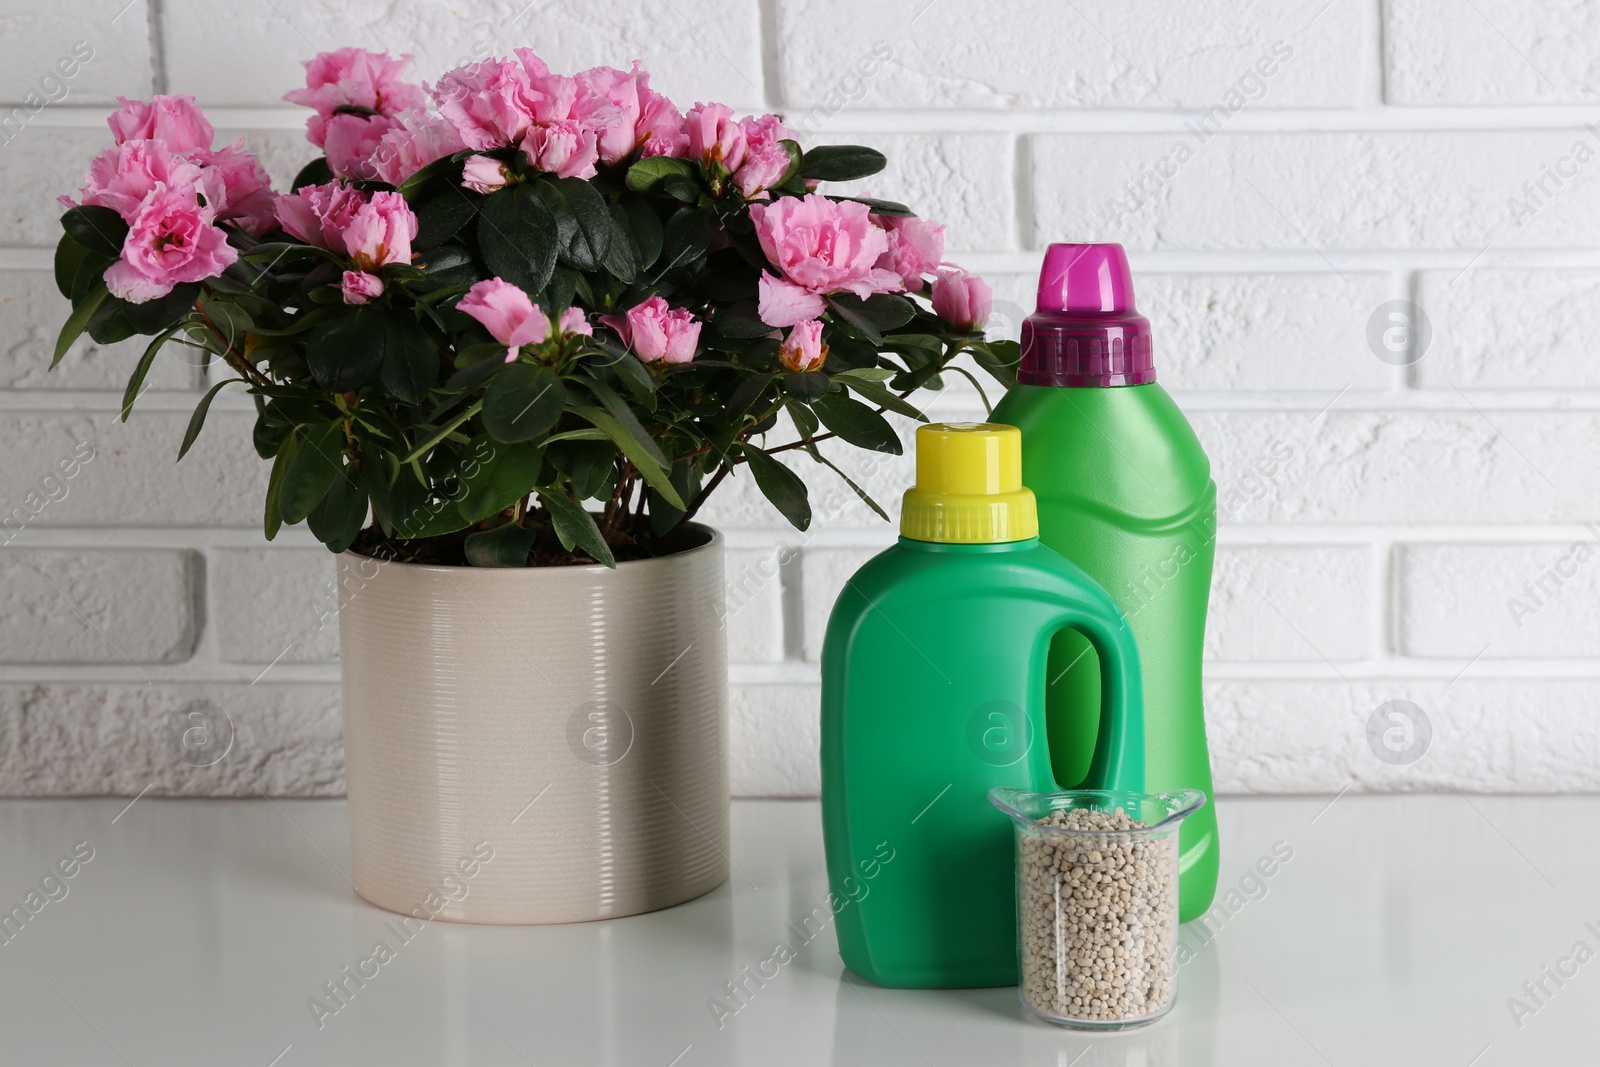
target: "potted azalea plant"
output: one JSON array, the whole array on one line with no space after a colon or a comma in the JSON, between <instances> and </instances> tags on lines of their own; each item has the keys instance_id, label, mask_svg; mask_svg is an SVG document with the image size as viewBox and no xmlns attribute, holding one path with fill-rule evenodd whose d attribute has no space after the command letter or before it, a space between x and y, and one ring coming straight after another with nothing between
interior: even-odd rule
<instances>
[{"instance_id":1,"label":"potted azalea plant","mask_svg":"<svg viewBox=\"0 0 1600 1067\"><path fill-rule=\"evenodd\" d=\"M55 348L57 361L83 332L104 344L140 333L152 338L126 385L124 420L163 346L188 345L226 371L199 402L178 452L190 450L219 391L239 388L255 400L254 448L270 466L262 516L265 536L301 522L338 557L353 879L364 897L390 909L475 922L563 921L640 912L698 895L726 878L726 652L720 625L721 539L694 517L728 478L746 477L797 528L812 518L803 470L831 469L880 515L883 510L835 464L834 448L901 451L887 412L922 419L910 396L941 385L961 354L1007 383L1016 346L987 340L988 286L943 260L943 228L895 202L829 193L827 184L875 174L886 160L870 147L803 146L777 115L740 118L715 102L680 110L637 67L555 74L530 50L460 67L423 86L404 80L405 59L345 48L309 61L307 84L285 98L311 108L307 136L322 153L279 192L241 142L223 148L189 96L123 102L110 121L113 139L66 208L55 276L72 309ZM468 894L426 904L458 860L475 868Z\"/></svg>"}]
</instances>

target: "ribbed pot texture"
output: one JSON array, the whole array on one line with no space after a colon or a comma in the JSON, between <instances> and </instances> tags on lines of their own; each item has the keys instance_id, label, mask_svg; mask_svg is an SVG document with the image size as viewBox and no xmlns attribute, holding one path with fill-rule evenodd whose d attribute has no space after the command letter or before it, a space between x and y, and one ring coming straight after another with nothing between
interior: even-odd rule
<instances>
[{"instance_id":1,"label":"ribbed pot texture","mask_svg":"<svg viewBox=\"0 0 1600 1067\"><path fill-rule=\"evenodd\" d=\"M423 566L346 553L338 558L343 709L353 880L362 898L406 915L471 923L528 924L584 921L647 912L689 900L719 886L728 876L727 654L719 608L724 596L721 536L699 527L704 544L672 555L602 567L488 568Z\"/></svg>"}]
</instances>

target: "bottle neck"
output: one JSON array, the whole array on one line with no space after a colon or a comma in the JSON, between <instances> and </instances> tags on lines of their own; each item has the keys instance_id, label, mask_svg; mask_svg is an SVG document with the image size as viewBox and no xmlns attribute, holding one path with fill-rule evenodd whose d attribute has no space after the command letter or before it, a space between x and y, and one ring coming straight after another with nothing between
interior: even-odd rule
<instances>
[{"instance_id":1,"label":"bottle neck","mask_svg":"<svg viewBox=\"0 0 1600 1067\"><path fill-rule=\"evenodd\" d=\"M1037 536L1016 541L985 543L952 543L924 541L902 536L896 541L899 547L914 551L937 553L966 554L987 554L1024 551L1038 547L1040 543Z\"/></svg>"}]
</instances>

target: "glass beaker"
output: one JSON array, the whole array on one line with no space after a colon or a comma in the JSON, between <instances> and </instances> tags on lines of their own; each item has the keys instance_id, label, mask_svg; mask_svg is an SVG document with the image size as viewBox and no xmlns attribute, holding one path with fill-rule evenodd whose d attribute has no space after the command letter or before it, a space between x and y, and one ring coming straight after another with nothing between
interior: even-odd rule
<instances>
[{"instance_id":1,"label":"glass beaker","mask_svg":"<svg viewBox=\"0 0 1600 1067\"><path fill-rule=\"evenodd\" d=\"M1015 827L1020 997L1027 1010L1048 1022L1073 1028L1111 1030L1147 1024L1164 1015L1175 1003L1177 979L1179 860L1178 831L1182 820L1206 804L1205 793L1190 788L1156 795L1108 790L1075 790L1039 794L1015 788L995 788L988 794L992 804L1013 819Z\"/></svg>"}]
</instances>

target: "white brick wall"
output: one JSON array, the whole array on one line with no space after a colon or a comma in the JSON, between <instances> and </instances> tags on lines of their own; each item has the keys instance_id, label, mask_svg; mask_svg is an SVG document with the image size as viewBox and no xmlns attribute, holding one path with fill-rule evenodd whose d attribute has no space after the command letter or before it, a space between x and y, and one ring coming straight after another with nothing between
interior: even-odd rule
<instances>
[{"instance_id":1,"label":"white brick wall","mask_svg":"<svg viewBox=\"0 0 1600 1067\"><path fill-rule=\"evenodd\" d=\"M1350 0L1289 6L1258 0L865 4L833 0L482 0L221 5L197 0L16 0L0 13L0 728L0 793L338 794L341 788L331 561L301 530L264 545L258 528L265 468L249 446L247 404L225 397L181 468L171 462L203 373L164 353L139 411L126 426L115 415L136 344L79 345L52 375L43 370L64 310L48 276L57 205L104 142L105 103L162 89L197 94L226 140L243 135L281 182L309 157L300 113L278 102L313 51L352 43L416 54L416 75L525 43L565 68L640 58L674 97L783 111L815 141L872 143L893 162L861 189L915 204L948 224L951 254L996 283L998 331L1012 333L1030 306L1039 251L1049 239L1122 240L1132 250L1142 304L1154 323L1160 375L1188 410L1213 459L1222 519L1207 655L1207 704L1218 787L1231 791L1600 789L1600 543L1600 382L1600 0ZM744 477L731 480L707 516L727 532L734 789L742 795L810 795L817 789L817 657L828 608L847 575L894 536L832 476L803 461L819 521L809 534L788 531ZM1395 698L1421 704L1434 731L1427 756L1404 766L1378 760L1365 739L1373 710ZM1430 328L1411 360L1374 354L1381 304L1420 303ZM173 729L224 709L234 731L226 757L202 767L186 761ZM844 465L893 511L910 461L846 455ZM947 418L981 415L978 398L964 387L932 405ZM94 56L59 85L50 72L82 40Z\"/></svg>"}]
</instances>

